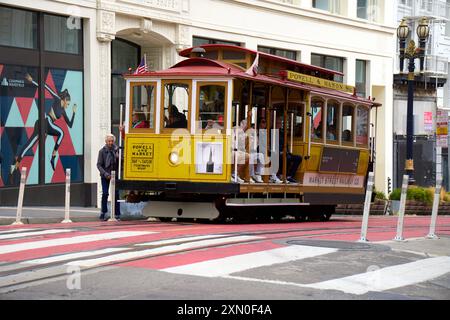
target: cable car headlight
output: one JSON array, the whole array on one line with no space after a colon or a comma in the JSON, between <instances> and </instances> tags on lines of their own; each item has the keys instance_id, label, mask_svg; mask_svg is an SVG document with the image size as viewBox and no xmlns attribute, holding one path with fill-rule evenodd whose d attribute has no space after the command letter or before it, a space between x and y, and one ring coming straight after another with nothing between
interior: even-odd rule
<instances>
[{"instance_id":1,"label":"cable car headlight","mask_svg":"<svg viewBox=\"0 0 450 320\"><path fill-rule=\"evenodd\" d=\"M169 155L169 160L171 164L175 165L179 164L179 159L180 161L179 154L176 152L171 152Z\"/></svg>"}]
</instances>

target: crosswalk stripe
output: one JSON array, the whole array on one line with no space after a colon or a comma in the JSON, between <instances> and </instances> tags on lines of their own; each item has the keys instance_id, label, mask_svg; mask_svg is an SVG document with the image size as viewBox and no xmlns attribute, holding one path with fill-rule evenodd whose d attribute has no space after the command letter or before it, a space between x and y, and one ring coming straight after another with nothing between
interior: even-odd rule
<instances>
[{"instance_id":1,"label":"crosswalk stripe","mask_svg":"<svg viewBox=\"0 0 450 320\"><path fill-rule=\"evenodd\" d=\"M28 228L28 229L23 228L21 229L9 229L0 231L0 234L7 234L19 232L30 231L32 231L36 229L32 229Z\"/></svg>"},{"instance_id":2,"label":"crosswalk stripe","mask_svg":"<svg viewBox=\"0 0 450 320\"><path fill-rule=\"evenodd\" d=\"M91 267L109 263L144 257L153 255L169 253L214 245L223 245L236 242L261 239L264 237L254 236L236 236L234 237L216 239L211 239L200 241L162 247L131 252L128 252L95 259L74 261L67 264L72 265L83 267Z\"/></svg>"},{"instance_id":3,"label":"crosswalk stripe","mask_svg":"<svg viewBox=\"0 0 450 320\"><path fill-rule=\"evenodd\" d=\"M54 234L61 233L72 232L76 230L66 229L52 229L48 230L37 231L29 230L32 232L24 232L9 234L4 234L0 235L0 240L10 239L21 238L29 236L44 235Z\"/></svg>"},{"instance_id":4,"label":"crosswalk stripe","mask_svg":"<svg viewBox=\"0 0 450 320\"><path fill-rule=\"evenodd\" d=\"M373 271L337 279L311 284L304 286L312 288L319 289L337 290L352 294L361 295L371 291L383 291L415 284L436 278L450 272L450 257L436 257L399 265L384 268Z\"/></svg>"},{"instance_id":5,"label":"crosswalk stripe","mask_svg":"<svg viewBox=\"0 0 450 320\"><path fill-rule=\"evenodd\" d=\"M303 259L336 252L338 249L296 245L264 251L238 255L180 266L162 269L164 271L172 273L210 277L216 277L228 275L233 273L247 270L259 267Z\"/></svg>"},{"instance_id":6,"label":"crosswalk stripe","mask_svg":"<svg viewBox=\"0 0 450 320\"><path fill-rule=\"evenodd\" d=\"M108 248L104 249L88 251L66 254L50 257L38 259L31 260L20 263L23 264L40 265L64 261L81 258L99 255L104 254L113 253L122 251L129 250L129 248Z\"/></svg>"},{"instance_id":7,"label":"crosswalk stripe","mask_svg":"<svg viewBox=\"0 0 450 320\"><path fill-rule=\"evenodd\" d=\"M47 248L49 247L66 245L77 244L96 241L115 239L145 235L153 234L157 232L137 231L119 231L117 232L111 232L98 234L88 235L84 235L71 237L37 241L28 242L22 243L18 243L7 245L0 246L0 254L4 254L27 250Z\"/></svg>"},{"instance_id":8,"label":"crosswalk stripe","mask_svg":"<svg viewBox=\"0 0 450 320\"><path fill-rule=\"evenodd\" d=\"M227 235L223 235L218 234L214 235L204 235L188 237L179 238L163 240L150 242L144 243L139 243L134 246L141 246L160 245L164 245L176 243L184 241L194 241L207 239L224 237Z\"/></svg>"}]
</instances>

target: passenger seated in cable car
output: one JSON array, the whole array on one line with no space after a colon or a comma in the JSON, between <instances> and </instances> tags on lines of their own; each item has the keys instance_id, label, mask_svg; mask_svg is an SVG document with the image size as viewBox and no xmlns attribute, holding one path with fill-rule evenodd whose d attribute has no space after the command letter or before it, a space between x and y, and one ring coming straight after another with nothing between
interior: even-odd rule
<instances>
[{"instance_id":1,"label":"passenger seated in cable car","mask_svg":"<svg viewBox=\"0 0 450 320\"><path fill-rule=\"evenodd\" d=\"M207 123L204 129L206 130L215 129L222 130L223 128L223 116L219 116L218 119L218 121L216 121L212 119L208 119L207 122Z\"/></svg>"},{"instance_id":2,"label":"passenger seated in cable car","mask_svg":"<svg viewBox=\"0 0 450 320\"><path fill-rule=\"evenodd\" d=\"M149 122L146 120L145 115L143 112L133 112L132 117L132 128L149 128Z\"/></svg>"},{"instance_id":3,"label":"passenger seated in cable car","mask_svg":"<svg viewBox=\"0 0 450 320\"><path fill-rule=\"evenodd\" d=\"M335 141L337 140L336 137L336 130L335 126L329 126L327 132L327 140L331 140Z\"/></svg>"},{"instance_id":4,"label":"passenger seated in cable car","mask_svg":"<svg viewBox=\"0 0 450 320\"><path fill-rule=\"evenodd\" d=\"M342 137L342 141L351 142L352 140L352 138L351 131L347 129L343 131Z\"/></svg>"},{"instance_id":5,"label":"passenger seated in cable car","mask_svg":"<svg viewBox=\"0 0 450 320\"><path fill-rule=\"evenodd\" d=\"M298 183L294 178L298 168L302 161L302 157L298 155L294 155L287 150L286 157L287 163L286 178L288 182L293 183ZM283 169L283 160L284 138L284 130L282 127L282 121L281 117L277 117L276 125L276 129L279 129L279 144L278 149L279 147L280 166L279 173L282 173Z\"/></svg>"},{"instance_id":6,"label":"passenger seated in cable car","mask_svg":"<svg viewBox=\"0 0 450 320\"><path fill-rule=\"evenodd\" d=\"M165 117L164 118L164 119L166 123L165 128L187 128L187 121L186 117L183 113L179 112L178 108L174 105L169 106L169 118Z\"/></svg>"}]
</instances>

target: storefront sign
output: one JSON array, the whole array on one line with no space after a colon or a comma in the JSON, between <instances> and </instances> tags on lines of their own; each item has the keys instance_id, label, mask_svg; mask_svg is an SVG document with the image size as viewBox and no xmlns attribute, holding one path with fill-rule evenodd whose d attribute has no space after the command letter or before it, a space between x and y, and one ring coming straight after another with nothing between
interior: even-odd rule
<instances>
[{"instance_id":1,"label":"storefront sign","mask_svg":"<svg viewBox=\"0 0 450 320\"><path fill-rule=\"evenodd\" d=\"M437 111L436 128L436 132L437 138L436 145L439 147L447 148L448 146L448 111L439 110Z\"/></svg>"},{"instance_id":2,"label":"storefront sign","mask_svg":"<svg viewBox=\"0 0 450 320\"><path fill-rule=\"evenodd\" d=\"M291 81L303 83L317 86L326 88L340 91L353 94L355 90L355 87L343 84L343 83L333 81L325 79L315 77L290 71L286 71L287 73L287 79Z\"/></svg>"},{"instance_id":3,"label":"storefront sign","mask_svg":"<svg viewBox=\"0 0 450 320\"><path fill-rule=\"evenodd\" d=\"M308 186L331 187L362 188L364 185L364 176L333 174L307 173L305 173L303 181L303 185Z\"/></svg>"},{"instance_id":4,"label":"storefront sign","mask_svg":"<svg viewBox=\"0 0 450 320\"><path fill-rule=\"evenodd\" d=\"M432 112L424 112L424 129L425 133L432 135L433 131L433 117Z\"/></svg>"}]
</instances>

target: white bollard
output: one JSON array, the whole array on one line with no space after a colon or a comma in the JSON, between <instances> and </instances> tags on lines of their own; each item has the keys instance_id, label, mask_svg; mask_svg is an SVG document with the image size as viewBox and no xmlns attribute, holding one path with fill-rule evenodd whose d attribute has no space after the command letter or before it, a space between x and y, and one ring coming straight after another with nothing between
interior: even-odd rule
<instances>
[{"instance_id":1,"label":"white bollard","mask_svg":"<svg viewBox=\"0 0 450 320\"><path fill-rule=\"evenodd\" d=\"M71 174L71 169L66 169L66 175L65 202L65 216L64 220L60 223L72 223L72 221L70 219L70 194Z\"/></svg>"},{"instance_id":2,"label":"white bollard","mask_svg":"<svg viewBox=\"0 0 450 320\"><path fill-rule=\"evenodd\" d=\"M362 224L361 231L361 236L359 241L357 242L368 242L367 238L368 222L370 211L370 206L374 183L374 173L370 171L368 178L368 179L365 202L364 209Z\"/></svg>"},{"instance_id":3,"label":"white bollard","mask_svg":"<svg viewBox=\"0 0 450 320\"><path fill-rule=\"evenodd\" d=\"M399 213L398 221L397 226L397 233L395 238L393 239L396 241L404 241L403 234L403 226L405 210L408 185L409 177L408 175L404 175L403 178L401 195Z\"/></svg>"},{"instance_id":4,"label":"white bollard","mask_svg":"<svg viewBox=\"0 0 450 320\"><path fill-rule=\"evenodd\" d=\"M21 171L21 175L19 191L18 202L16 218L16 221L11 224L14 225L21 225L24 223L21 221L22 215L23 200L24 194L24 190L26 182L26 178L27 168L23 167Z\"/></svg>"},{"instance_id":5,"label":"white bollard","mask_svg":"<svg viewBox=\"0 0 450 320\"><path fill-rule=\"evenodd\" d=\"M431 239L438 239L438 237L435 233L437 217L438 213L440 199L440 195L442 183L442 176L438 176L436 183L436 187L433 204L431 220L429 232L426 238Z\"/></svg>"},{"instance_id":6,"label":"white bollard","mask_svg":"<svg viewBox=\"0 0 450 320\"><path fill-rule=\"evenodd\" d=\"M113 222L118 220L115 217L115 184L116 172L112 170L111 175L110 187L111 201L111 214L110 219L107 220Z\"/></svg>"}]
</instances>

